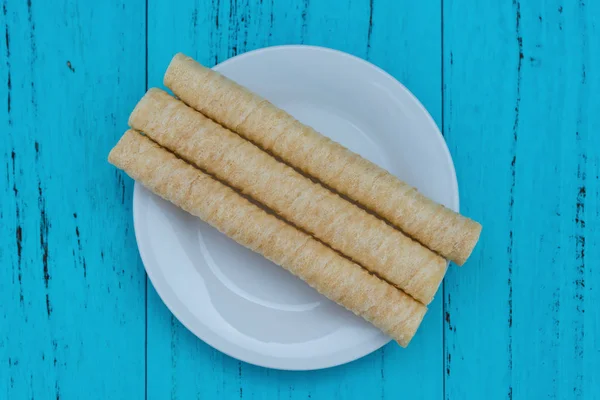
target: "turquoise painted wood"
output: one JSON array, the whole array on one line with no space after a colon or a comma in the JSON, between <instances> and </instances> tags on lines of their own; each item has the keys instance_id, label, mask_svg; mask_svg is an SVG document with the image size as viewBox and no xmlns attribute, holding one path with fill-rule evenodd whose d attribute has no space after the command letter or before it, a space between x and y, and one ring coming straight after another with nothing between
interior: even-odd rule
<instances>
[{"instance_id":1,"label":"turquoise painted wood","mask_svg":"<svg viewBox=\"0 0 600 400\"><path fill-rule=\"evenodd\" d=\"M491 394L507 398L599 398L600 390L597 372L600 368L600 317L599 222L600 115L594 100L600 90L600 2L569 2L537 0L487 3L464 0L445 0L444 5L444 131L455 161L461 187L464 210L480 220L485 227L478 252L464 269L451 269L445 281L446 398L481 398Z\"/></svg>"},{"instance_id":2,"label":"turquoise painted wood","mask_svg":"<svg viewBox=\"0 0 600 400\"><path fill-rule=\"evenodd\" d=\"M3 1L0 5L0 155L1 159L0 210L0 399L143 398L145 389L145 274L137 256L131 216L131 184L106 163L107 152L121 134L130 110L145 89L145 52L144 1L81 2L75 1L38 2L33 1Z\"/></svg>"},{"instance_id":3,"label":"turquoise painted wood","mask_svg":"<svg viewBox=\"0 0 600 400\"><path fill-rule=\"evenodd\" d=\"M2 160L0 206L0 399L68 399L91 398L205 399L248 398L276 399L387 398L459 399L500 398L600 398L600 293L600 202L600 117L593 97L600 92L600 3L530 0L495 2L468 0L419 1L401 0L284 1L264 0L111 0L104 2L66 0L54 2L3 0L0 13L0 150ZM306 43L339 49L369 60L390 72L417 95L442 129L456 163L463 211L484 223L483 239L465 268L452 267L415 340L406 351L392 344L356 362L327 370L301 373L269 370L242 363L212 349L183 328L168 311L146 278L138 257L131 220L131 181L105 163L107 152L126 128L127 115L148 86L158 86L171 55L182 50L209 66L251 49L286 43Z\"/></svg>"}]
</instances>

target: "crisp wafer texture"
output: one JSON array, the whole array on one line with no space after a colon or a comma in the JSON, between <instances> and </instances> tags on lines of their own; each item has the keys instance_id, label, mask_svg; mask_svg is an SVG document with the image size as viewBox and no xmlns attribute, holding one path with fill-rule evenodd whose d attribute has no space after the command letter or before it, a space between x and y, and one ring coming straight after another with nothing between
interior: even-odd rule
<instances>
[{"instance_id":1,"label":"crisp wafer texture","mask_svg":"<svg viewBox=\"0 0 600 400\"><path fill-rule=\"evenodd\" d=\"M386 282L370 274L358 265L340 255L320 242L253 204L232 189L199 170L135 131L129 129L109 154L109 161L156 194L203 220L240 244L262 255L302 279L322 294L370 322L405 347L414 335L427 309L424 305Z\"/></svg>"},{"instance_id":2,"label":"crisp wafer texture","mask_svg":"<svg viewBox=\"0 0 600 400\"><path fill-rule=\"evenodd\" d=\"M431 301L443 278L447 267L446 260L376 217L368 213L317 183L313 182L287 165L277 160L253 144L211 120L160 89L150 89L138 104L131 115L129 121L131 127L144 133L159 144L276 212L286 220L316 237L425 304Z\"/></svg>"},{"instance_id":3,"label":"crisp wafer texture","mask_svg":"<svg viewBox=\"0 0 600 400\"><path fill-rule=\"evenodd\" d=\"M296 120L284 111L213 70L204 67L182 54L176 54L164 76L164 82L181 100L207 116L249 140L293 166L314 177L335 190L378 214L427 247L460 265L467 260L478 240L481 230L480 224L449 209L429 199L388 172Z\"/></svg>"}]
</instances>

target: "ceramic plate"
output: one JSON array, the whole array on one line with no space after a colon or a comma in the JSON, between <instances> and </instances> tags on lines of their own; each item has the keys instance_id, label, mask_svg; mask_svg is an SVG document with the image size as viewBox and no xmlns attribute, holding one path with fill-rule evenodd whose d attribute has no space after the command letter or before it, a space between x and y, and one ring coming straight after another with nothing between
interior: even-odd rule
<instances>
[{"instance_id":1,"label":"ceramic plate","mask_svg":"<svg viewBox=\"0 0 600 400\"><path fill-rule=\"evenodd\" d=\"M272 368L295 370L321 369L349 362L372 352L391 340L368 323L325 298L301 281L273 263L239 245L198 219L182 211L136 184L133 202L136 237L140 253L148 275L161 298L175 316L200 339L226 354L249 363ZM410 183L427 195L453 209L458 210L458 192L453 164L447 147L435 123L421 104L404 86L378 67L348 54L323 48L304 46L281 46L249 52L216 65L215 69L268 99L297 118Z\"/></svg>"}]
</instances>

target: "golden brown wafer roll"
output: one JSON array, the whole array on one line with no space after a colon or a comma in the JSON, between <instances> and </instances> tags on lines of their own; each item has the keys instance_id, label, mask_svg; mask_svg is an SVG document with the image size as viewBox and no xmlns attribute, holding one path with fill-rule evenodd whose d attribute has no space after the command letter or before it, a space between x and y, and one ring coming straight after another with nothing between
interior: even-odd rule
<instances>
[{"instance_id":1,"label":"golden brown wafer roll","mask_svg":"<svg viewBox=\"0 0 600 400\"><path fill-rule=\"evenodd\" d=\"M181 54L176 54L164 76L164 82L179 98L192 107L282 159L287 163L318 179L325 184L378 214L429 248L460 265L464 263L471 253L479 238L481 225L429 199L388 172L296 120L289 114L213 70L203 67L192 59Z\"/></svg>"},{"instance_id":2,"label":"golden brown wafer roll","mask_svg":"<svg viewBox=\"0 0 600 400\"><path fill-rule=\"evenodd\" d=\"M313 238L254 205L230 188L202 172L135 131L129 130L109 154L109 161L155 193L208 223L240 244L264 256L302 279L322 294L370 322L405 347L414 335L426 311L426 307L401 291L367 272L358 265L343 257Z\"/></svg>"},{"instance_id":3,"label":"golden brown wafer roll","mask_svg":"<svg viewBox=\"0 0 600 400\"><path fill-rule=\"evenodd\" d=\"M318 238L425 304L431 301L443 278L447 265L444 259L374 216L307 178L285 164L280 162L253 144L199 113L160 89L150 89L131 114L129 122L132 128L143 132L153 140L273 210L287 220Z\"/></svg>"}]
</instances>

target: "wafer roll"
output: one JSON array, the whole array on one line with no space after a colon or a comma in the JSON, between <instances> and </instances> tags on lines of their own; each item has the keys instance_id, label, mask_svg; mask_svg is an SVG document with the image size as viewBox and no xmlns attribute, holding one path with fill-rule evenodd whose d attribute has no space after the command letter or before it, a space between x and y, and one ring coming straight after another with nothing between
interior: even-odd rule
<instances>
[{"instance_id":1,"label":"wafer roll","mask_svg":"<svg viewBox=\"0 0 600 400\"><path fill-rule=\"evenodd\" d=\"M426 307L394 287L367 272L358 265L343 257L313 238L254 205L230 188L195 168L137 132L129 130L109 154L109 161L155 193L208 223L240 244L264 256L305 281L322 294L370 322L397 341L405 347L414 335L426 311Z\"/></svg>"},{"instance_id":2,"label":"wafer roll","mask_svg":"<svg viewBox=\"0 0 600 400\"><path fill-rule=\"evenodd\" d=\"M447 265L444 259L374 216L300 174L292 168L274 158L253 144L199 113L160 89L150 89L131 114L129 122L132 128L143 132L153 140L276 212L285 219L310 233L425 304L431 301L443 278Z\"/></svg>"},{"instance_id":3,"label":"wafer roll","mask_svg":"<svg viewBox=\"0 0 600 400\"><path fill-rule=\"evenodd\" d=\"M192 59L181 54L176 54L164 76L164 83L184 102L216 121L282 159L287 163L318 179L325 184L378 214L432 250L461 265L467 260L478 240L481 229L480 224L438 204L419 193L416 189L398 179L388 172L296 120L284 111L216 72L200 65Z\"/></svg>"}]
</instances>

